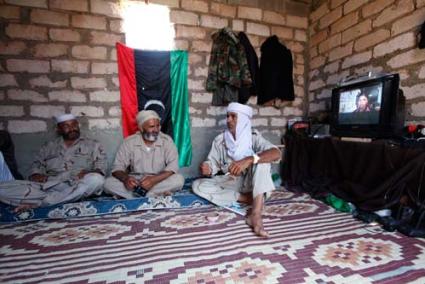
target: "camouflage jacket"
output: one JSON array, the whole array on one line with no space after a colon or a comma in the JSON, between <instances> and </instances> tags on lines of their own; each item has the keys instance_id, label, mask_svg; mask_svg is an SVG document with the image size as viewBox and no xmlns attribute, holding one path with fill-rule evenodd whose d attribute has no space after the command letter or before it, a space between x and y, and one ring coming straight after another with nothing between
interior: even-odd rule
<instances>
[{"instance_id":1,"label":"camouflage jacket","mask_svg":"<svg viewBox=\"0 0 425 284\"><path fill-rule=\"evenodd\" d=\"M238 101L238 89L242 86L250 86L252 82L250 73L244 48L240 43L236 35L229 28L224 28L212 35L213 42L206 85L206 90L214 93L213 104L218 105L221 98L224 100L223 105L227 102Z\"/></svg>"},{"instance_id":2,"label":"camouflage jacket","mask_svg":"<svg viewBox=\"0 0 425 284\"><path fill-rule=\"evenodd\" d=\"M87 171L99 170L104 174L106 174L107 166L107 158L103 146L95 140L81 137L74 142L74 144L66 148L62 137L59 137L54 140L46 143L40 150L31 168L31 174L39 174L48 175L49 181L56 180L64 181L76 178L80 172L84 170Z\"/></svg>"}]
</instances>

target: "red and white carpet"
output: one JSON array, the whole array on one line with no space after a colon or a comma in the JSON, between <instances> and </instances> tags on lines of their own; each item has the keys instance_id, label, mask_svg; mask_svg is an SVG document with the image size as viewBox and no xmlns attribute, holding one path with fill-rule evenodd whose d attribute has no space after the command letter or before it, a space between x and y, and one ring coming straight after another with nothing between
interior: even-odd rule
<instances>
[{"instance_id":1,"label":"red and white carpet","mask_svg":"<svg viewBox=\"0 0 425 284\"><path fill-rule=\"evenodd\" d=\"M246 225L243 217L232 212L214 207L147 211L63 220L49 220L20 224L0 225L0 283L227 283L425 283L425 239L410 238L395 232L385 232L380 227L367 225L356 220L350 215L338 212L324 204L305 195L277 191L267 204L264 221L266 229L272 234L268 239L257 238ZM218 212L217 221L207 217Z\"/></svg>"}]
</instances>

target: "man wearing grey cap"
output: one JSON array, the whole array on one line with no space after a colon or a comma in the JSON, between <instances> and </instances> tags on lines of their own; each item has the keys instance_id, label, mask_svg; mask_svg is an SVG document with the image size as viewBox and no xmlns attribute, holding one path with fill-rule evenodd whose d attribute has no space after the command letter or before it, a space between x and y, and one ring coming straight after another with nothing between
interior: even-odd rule
<instances>
[{"instance_id":1,"label":"man wearing grey cap","mask_svg":"<svg viewBox=\"0 0 425 284\"><path fill-rule=\"evenodd\" d=\"M41 148L32 165L29 181L13 181L0 183L0 201L17 207L14 211L20 211L29 208L52 205L60 203L72 202L91 195L101 193L107 166L106 154L102 146L96 141L91 139L80 137L80 132L79 123L74 115L70 114L64 114L56 117L56 131L60 137L47 143Z\"/></svg>"},{"instance_id":2,"label":"man wearing grey cap","mask_svg":"<svg viewBox=\"0 0 425 284\"><path fill-rule=\"evenodd\" d=\"M161 132L160 131L160 118L156 112L151 110L143 110L138 113L136 119L139 131L125 139L119 149L116 155L112 171L112 177L107 178L104 186L105 192L115 196L128 199L137 198L143 196L153 196L169 194L182 188L184 183L184 179L182 175L178 174L178 154L177 149L171 137Z\"/></svg>"}]
</instances>

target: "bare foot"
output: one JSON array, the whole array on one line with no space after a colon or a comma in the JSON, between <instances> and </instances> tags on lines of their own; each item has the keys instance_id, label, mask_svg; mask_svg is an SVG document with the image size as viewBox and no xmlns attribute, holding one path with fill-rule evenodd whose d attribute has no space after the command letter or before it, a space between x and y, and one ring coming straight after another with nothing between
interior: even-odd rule
<instances>
[{"instance_id":1,"label":"bare foot","mask_svg":"<svg viewBox=\"0 0 425 284\"><path fill-rule=\"evenodd\" d=\"M261 213L250 213L247 218L246 221L246 222L253 230L256 235L264 238L268 238L269 236L268 232L264 230Z\"/></svg>"},{"instance_id":2,"label":"bare foot","mask_svg":"<svg viewBox=\"0 0 425 284\"><path fill-rule=\"evenodd\" d=\"M28 209L34 208L38 207L37 206L30 204L22 204L20 205L16 207L15 207L13 211L16 213L19 213Z\"/></svg>"}]
</instances>

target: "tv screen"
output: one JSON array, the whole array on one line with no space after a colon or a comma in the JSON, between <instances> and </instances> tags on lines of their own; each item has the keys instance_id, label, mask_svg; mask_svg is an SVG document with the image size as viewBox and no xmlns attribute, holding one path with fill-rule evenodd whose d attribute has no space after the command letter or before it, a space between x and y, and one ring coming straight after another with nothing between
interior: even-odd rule
<instances>
[{"instance_id":1,"label":"tv screen","mask_svg":"<svg viewBox=\"0 0 425 284\"><path fill-rule=\"evenodd\" d=\"M382 96L382 83L370 84L372 85L352 89L340 93L339 102L338 120L340 124L379 124L379 114L381 106Z\"/></svg>"},{"instance_id":2,"label":"tv screen","mask_svg":"<svg viewBox=\"0 0 425 284\"><path fill-rule=\"evenodd\" d=\"M335 136L378 138L393 137L401 134L404 123L404 97L399 89L399 74L383 74L372 77L361 78L340 84L340 85L332 90L332 101L331 134Z\"/></svg>"}]
</instances>

